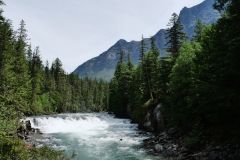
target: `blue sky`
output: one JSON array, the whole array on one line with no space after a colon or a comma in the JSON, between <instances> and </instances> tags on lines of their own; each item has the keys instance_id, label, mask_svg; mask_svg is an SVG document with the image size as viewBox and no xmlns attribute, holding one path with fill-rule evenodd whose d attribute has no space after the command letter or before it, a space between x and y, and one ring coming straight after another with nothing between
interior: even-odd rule
<instances>
[{"instance_id":1,"label":"blue sky","mask_svg":"<svg viewBox=\"0 0 240 160\"><path fill-rule=\"evenodd\" d=\"M40 46L40 49L43 61L49 60L50 62L58 57L62 60L64 67L67 72L71 72L79 65L89 59L99 55L101 53L106 50L118 40L120 39L124 39L128 41L135 40L140 40L142 33L145 37L149 37L155 34L158 30L166 27L170 17L173 12L179 13L183 7L191 7L203 1L204 0L4 0L6 4L4 7L4 15L13 21L12 22L15 29L17 28L21 19L24 19L27 25L28 35L33 46Z\"/></svg>"}]
</instances>

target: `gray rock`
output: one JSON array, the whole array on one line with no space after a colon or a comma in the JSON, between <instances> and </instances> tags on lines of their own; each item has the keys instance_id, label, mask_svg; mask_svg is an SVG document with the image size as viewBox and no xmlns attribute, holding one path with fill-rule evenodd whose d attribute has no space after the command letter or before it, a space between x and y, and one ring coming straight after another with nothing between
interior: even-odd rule
<instances>
[{"instance_id":1,"label":"gray rock","mask_svg":"<svg viewBox=\"0 0 240 160\"><path fill-rule=\"evenodd\" d=\"M164 128L164 123L163 116L161 110L162 105L160 104L158 104L153 111L153 120L155 123L155 130L158 131L158 132L163 130Z\"/></svg>"},{"instance_id":2,"label":"gray rock","mask_svg":"<svg viewBox=\"0 0 240 160\"><path fill-rule=\"evenodd\" d=\"M164 148L162 145L158 144L157 143L154 147L154 151L159 153L163 152Z\"/></svg>"},{"instance_id":3,"label":"gray rock","mask_svg":"<svg viewBox=\"0 0 240 160\"><path fill-rule=\"evenodd\" d=\"M150 115L149 111L145 117L145 120L143 124L143 126L146 131L150 131L150 132L154 131L154 130L151 120L151 113Z\"/></svg>"}]
</instances>

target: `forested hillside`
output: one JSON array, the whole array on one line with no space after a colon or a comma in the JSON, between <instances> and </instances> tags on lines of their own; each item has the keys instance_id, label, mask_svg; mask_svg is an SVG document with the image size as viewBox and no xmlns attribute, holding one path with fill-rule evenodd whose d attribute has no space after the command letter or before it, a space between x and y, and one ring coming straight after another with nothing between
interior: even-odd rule
<instances>
[{"instance_id":1,"label":"forested hillside","mask_svg":"<svg viewBox=\"0 0 240 160\"><path fill-rule=\"evenodd\" d=\"M141 40L139 49L140 53L138 66L134 65L131 55L123 50L115 57L119 57L113 79L109 84L105 81L86 78L79 79L78 75L69 74L64 71L61 61L57 58L52 64L42 62L39 47L33 48L28 39L25 22L21 21L18 30L14 31L10 21L5 18L0 10L0 159L7 160L28 160L65 159L62 153L48 148L36 148L32 146L28 146L22 141L17 133L22 119L26 116L61 113L93 111L109 111L122 118L129 118L143 129L154 132L160 138L150 143L152 145L160 145L154 148L162 154L165 149L170 156L175 154L169 154L169 150L180 155L185 155L181 159L202 159L201 154L194 154L203 149L214 147L214 152L225 152L211 157L203 154L208 159L238 160L240 156L240 125L240 57L239 53L240 49L240 10L240 0L217 0L213 7L221 13L221 17L215 24L207 25L197 20L193 37L189 40L184 32L184 27L179 16L174 12L169 22L169 27L164 34L168 56L162 57L154 36L146 41L146 39ZM104 135L106 130L110 130L108 125L104 122L98 131L102 131L104 140L113 135ZM124 127L118 127L114 120L113 126L116 132L125 132ZM113 145L130 140L118 137L114 141ZM90 130L99 125L97 120ZM122 40L118 42L120 46L126 42ZM93 122L88 120L84 125L89 125ZM189 153L195 155L186 158ZM0 7L5 4L0 0ZM135 136L135 129L130 134ZM169 146L173 141L177 143ZM83 121L87 118L79 118ZM114 51L119 50L113 47Z\"/></svg>"},{"instance_id":2,"label":"forested hillside","mask_svg":"<svg viewBox=\"0 0 240 160\"><path fill-rule=\"evenodd\" d=\"M34 154L33 158L30 151L24 149L21 143L16 137L16 132L19 125L20 119L24 116L44 114L68 112L91 111L101 111L106 110L108 99L108 85L106 82L99 80L91 80L87 78L79 79L75 74L68 74L63 70L61 61L57 58L49 67L48 61L45 65L41 60L39 47L32 49L29 40L28 42L27 32L24 21L21 21L19 29L15 32L12 28L10 20L6 19L2 14L3 11L1 9L0 18L0 155L1 159L36 159L37 155L41 153L41 150L33 150ZM46 149L42 151L52 153L53 151ZM49 157L44 159L52 159L55 157ZM4 3L0 0L1 7ZM40 155L38 159L42 159Z\"/></svg>"},{"instance_id":3,"label":"forested hillside","mask_svg":"<svg viewBox=\"0 0 240 160\"><path fill-rule=\"evenodd\" d=\"M149 127L147 122L152 123L154 131L163 131L172 128L176 129L183 139L185 146L194 150L212 142L216 144L223 144L227 143L234 144L239 144L240 104L240 58L239 54L240 46L240 11L240 0L217 0L214 6L223 15L216 24L205 26L199 20L197 23L194 36L191 40L186 40L182 25L177 14L173 14L167 32L167 46L170 56L159 59L159 54L155 44L154 38L151 39L151 50L145 53L145 42L142 40L141 49L140 64L136 67L132 67L131 60L123 61L124 53L121 53L114 77L111 81L110 86L110 110L120 117L129 117L142 126ZM155 114L156 110L158 112L156 121Z\"/></svg>"}]
</instances>

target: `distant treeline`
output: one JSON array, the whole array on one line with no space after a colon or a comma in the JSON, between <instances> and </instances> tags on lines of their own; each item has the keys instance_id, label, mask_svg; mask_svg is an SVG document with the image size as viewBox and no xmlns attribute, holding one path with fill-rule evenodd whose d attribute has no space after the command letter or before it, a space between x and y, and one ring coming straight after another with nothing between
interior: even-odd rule
<instances>
[{"instance_id":1,"label":"distant treeline","mask_svg":"<svg viewBox=\"0 0 240 160\"><path fill-rule=\"evenodd\" d=\"M190 40L186 38L179 18L177 14L172 15L167 32L167 49L169 56L159 58L159 52L152 37L151 50L146 52L144 39L142 42L141 49L140 64L134 68L129 58L127 62L124 61L124 52L121 53L114 77L110 84L110 98L109 102L110 110L120 117L129 117L142 125L148 112L152 112L157 105L161 103L161 115L163 119L164 129L177 128L181 135L183 135L185 143L189 146L198 146L209 141L222 142L229 142L239 143L240 127L240 53L239 55L240 47L240 11L240 0L217 0L215 6L223 15L217 23L207 27L198 20L195 31L195 36Z\"/></svg>"}]
</instances>

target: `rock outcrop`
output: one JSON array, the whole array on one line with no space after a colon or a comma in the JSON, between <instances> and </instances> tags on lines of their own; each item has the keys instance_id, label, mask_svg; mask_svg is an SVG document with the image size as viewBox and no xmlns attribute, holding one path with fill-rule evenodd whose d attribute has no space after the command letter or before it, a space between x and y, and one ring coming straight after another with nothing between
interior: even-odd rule
<instances>
[{"instance_id":1,"label":"rock outcrop","mask_svg":"<svg viewBox=\"0 0 240 160\"><path fill-rule=\"evenodd\" d=\"M28 144L33 146L35 145L32 141L32 137L34 137L36 135L40 135L43 133L37 128L33 128L31 124L30 120L22 120L19 125L18 129L17 130L17 134L18 138L19 138L25 141L27 145Z\"/></svg>"},{"instance_id":2,"label":"rock outcrop","mask_svg":"<svg viewBox=\"0 0 240 160\"><path fill-rule=\"evenodd\" d=\"M185 147L182 136L176 135L176 133L177 133L175 129L171 129L163 132L152 138L148 139L144 141L144 147L151 153L155 155L158 155L173 159L174 160L227 160L239 160L240 158L240 145L238 144L233 145L227 144L219 146L220 145L212 144L208 144L198 150L194 150L190 148Z\"/></svg>"}]
</instances>

